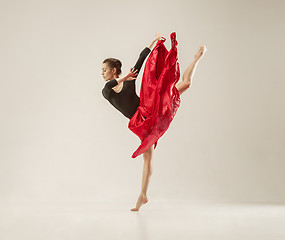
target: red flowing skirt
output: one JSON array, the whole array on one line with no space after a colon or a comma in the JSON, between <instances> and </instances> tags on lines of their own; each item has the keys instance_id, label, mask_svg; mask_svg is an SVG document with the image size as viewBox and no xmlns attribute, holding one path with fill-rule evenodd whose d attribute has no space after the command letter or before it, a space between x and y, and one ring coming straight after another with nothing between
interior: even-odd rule
<instances>
[{"instance_id":1,"label":"red flowing skirt","mask_svg":"<svg viewBox=\"0 0 285 240\"><path fill-rule=\"evenodd\" d=\"M178 81L180 77L180 72L177 54L177 50L176 31L170 34L171 40L171 48L168 52L164 44L166 39L159 40L147 60L145 65L140 92L140 105L136 112L130 120L128 126L128 128L140 138L141 144L133 154L132 159L143 153L154 144L154 148L156 148L158 139L165 133L174 117L178 108L180 105L180 95L175 85Z\"/></svg>"}]
</instances>

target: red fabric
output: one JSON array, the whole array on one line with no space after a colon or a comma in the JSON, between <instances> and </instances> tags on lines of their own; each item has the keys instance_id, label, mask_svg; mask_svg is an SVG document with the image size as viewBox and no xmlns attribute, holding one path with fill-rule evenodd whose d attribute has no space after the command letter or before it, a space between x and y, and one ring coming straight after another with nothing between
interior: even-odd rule
<instances>
[{"instance_id":1,"label":"red fabric","mask_svg":"<svg viewBox=\"0 0 285 240\"><path fill-rule=\"evenodd\" d=\"M143 153L154 144L156 149L158 139L165 133L174 117L178 108L180 105L180 95L175 85L180 77L180 72L177 54L177 50L176 31L170 34L171 40L171 48L169 52L164 45L165 39L159 40L150 55L146 62L142 80L140 95L140 105L136 112L130 120L128 126L128 128L140 138L141 144L133 154L132 159Z\"/></svg>"}]
</instances>

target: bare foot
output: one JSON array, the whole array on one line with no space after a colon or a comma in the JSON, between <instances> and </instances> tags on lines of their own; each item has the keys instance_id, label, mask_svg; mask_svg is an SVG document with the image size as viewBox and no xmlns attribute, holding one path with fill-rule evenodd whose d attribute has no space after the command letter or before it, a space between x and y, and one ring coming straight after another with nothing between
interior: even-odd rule
<instances>
[{"instance_id":1,"label":"bare foot","mask_svg":"<svg viewBox=\"0 0 285 240\"><path fill-rule=\"evenodd\" d=\"M146 195L140 194L139 199L138 197L137 203L135 208L131 209L131 211L139 211L139 209L141 206L142 205L148 202L148 199Z\"/></svg>"},{"instance_id":2,"label":"bare foot","mask_svg":"<svg viewBox=\"0 0 285 240\"><path fill-rule=\"evenodd\" d=\"M205 45L201 45L198 51L195 55L194 57L197 61L198 60L204 55L207 50L206 46Z\"/></svg>"}]
</instances>

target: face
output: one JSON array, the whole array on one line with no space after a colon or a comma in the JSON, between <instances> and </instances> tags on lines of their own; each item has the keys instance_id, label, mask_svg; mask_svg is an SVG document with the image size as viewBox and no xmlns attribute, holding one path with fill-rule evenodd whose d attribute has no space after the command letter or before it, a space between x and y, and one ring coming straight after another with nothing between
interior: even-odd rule
<instances>
[{"instance_id":1,"label":"face","mask_svg":"<svg viewBox=\"0 0 285 240\"><path fill-rule=\"evenodd\" d=\"M102 76L105 81L111 80L117 77L116 76L115 74L116 70L114 67L111 71L111 69L107 63L103 63L102 66Z\"/></svg>"}]
</instances>

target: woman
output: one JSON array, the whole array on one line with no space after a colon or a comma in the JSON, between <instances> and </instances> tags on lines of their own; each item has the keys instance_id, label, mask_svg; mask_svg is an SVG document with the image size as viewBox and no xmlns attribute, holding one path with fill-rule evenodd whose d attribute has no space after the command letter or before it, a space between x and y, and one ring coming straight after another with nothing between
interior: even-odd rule
<instances>
[{"instance_id":1,"label":"woman","mask_svg":"<svg viewBox=\"0 0 285 240\"><path fill-rule=\"evenodd\" d=\"M135 65L126 76L120 78L122 64L121 64L120 60L113 58L104 59L102 66L102 75L105 81L109 81L105 85L102 91L103 96L117 109L125 116L130 119L131 119L136 112L138 107L140 106L140 99L137 95L135 89L135 80L146 58L151 51L152 48L155 43L163 38L161 34L156 34L154 38L148 46L141 52ZM142 204L148 203L147 191L152 171L152 160L154 145L153 145L143 153L144 165L143 170L141 192L137 201L135 208L131 209L133 211L138 211ZM191 83L197 64L207 50L203 44L195 55L193 62L187 67L183 74L182 81L175 85L180 95L190 87Z\"/></svg>"}]
</instances>

